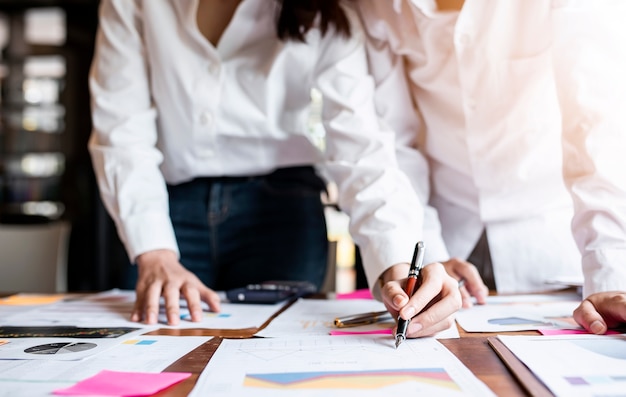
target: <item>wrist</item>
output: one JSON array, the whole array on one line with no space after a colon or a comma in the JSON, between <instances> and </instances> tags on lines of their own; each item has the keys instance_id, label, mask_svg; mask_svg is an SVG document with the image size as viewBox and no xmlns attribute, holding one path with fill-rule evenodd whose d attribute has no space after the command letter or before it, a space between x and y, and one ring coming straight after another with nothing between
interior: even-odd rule
<instances>
[{"instance_id":1,"label":"wrist","mask_svg":"<svg viewBox=\"0 0 626 397\"><path fill-rule=\"evenodd\" d=\"M167 249L160 249L148 251L137 256L135 263L140 266L150 263L161 262L177 261L178 260L177 255L174 251Z\"/></svg>"}]
</instances>

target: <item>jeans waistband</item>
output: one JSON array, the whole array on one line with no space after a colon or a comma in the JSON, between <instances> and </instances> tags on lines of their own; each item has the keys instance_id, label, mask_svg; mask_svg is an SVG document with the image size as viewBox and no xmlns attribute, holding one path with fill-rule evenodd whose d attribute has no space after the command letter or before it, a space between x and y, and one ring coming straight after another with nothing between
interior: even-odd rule
<instances>
[{"instance_id":1,"label":"jeans waistband","mask_svg":"<svg viewBox=\"0 0 626 397\"><path fill-rule=\"evenodd\" d=\"M326 184L322 178L317 174L313 166L296 166L294 167L287 167L279 168L268 174L258 175L236 176L199 177L194 180L199 181L204 181L208 183L214 182L231 183L237 183L256 180L281 181L299 181L322 191L326 189Z\"/></svg>"}]
</instances>

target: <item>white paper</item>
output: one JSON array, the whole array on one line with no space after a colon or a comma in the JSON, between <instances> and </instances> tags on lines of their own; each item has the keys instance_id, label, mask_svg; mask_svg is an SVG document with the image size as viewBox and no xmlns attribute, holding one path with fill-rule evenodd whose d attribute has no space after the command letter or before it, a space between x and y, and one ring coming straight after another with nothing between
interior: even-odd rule
<instances>
[{"instance_id":1,"label":"white paper","mask_svg":"<svg viewBox=\"0 0 626 397\"><path fill-rule=\"evenodd\" d=\"M61 301L48 305L31 308L26 307L19 313L1 318L2 325L43 326L71 325L76 326L113 326L146 327L147 325L128 321L134 304L135 296L134 291L112 290L94 294L67 298Z\"/></svg>"},{"instance_id":2,"label":"white paper","mask_svg":"<svg viewBox=\"0 0 626 397\"><path fill-rule=\"evenodd\" d=\"M58 362L31 360L0 360L0 397L27 397L50 396L52 391L61 388L69 387L79 381L92 376L103 370L122 371L160 372L177 360L212 338L208 337L196 337L190 336L182 337L160 336L138 336L127 340L96 356L79 361L62 361Z\"/></svg>"},{"instance_id":3,"label":"white paper","mask_svg":"<svg viewBox=\"0 0 626 397\"><path fill-rule=\"evenodd\" d=\"M135 300L135 292L127 290L113 290L74 299L68 299L49 305L28 309L2 317L0 321L3 325L36 325L45 326L58 325L97 326L155 327L154 326L129 321ZM191 328L236 329L256 328L260 326L282 307L286 303L270 304L257 304L221 303L221 309L219 313L209 312L205 303L202 321L196 322L190 321L185 301L181 299L181 320L178 326L167 326L163 305L161 305L162 312L159 317L159 327L179 329Z\"/></svg>"},{"instance_id":4,"label":"white paper","mask_svg":"<svg viewBox=\"0 0 626 397\"><path fill-rule=\"evenodd\" d=\"M478 379L450 352L434 338L411 339L406 341L396 350L393 339L377 335L336 337L332 336L280 338L261 338L241 340L224 340L201 375L190 396L210 396L214 397L235 396L275 397L296 395L300 397L327 396L380 396L391 395L414 396L493 396L492 392Z\"/></svg>"},{"instance_id":5,"label":"white paper","mask_svg":"<svg viewBox=\"0 0 626 397\"><path fill-rule=\"evenodd\" d=\"M384 305L380 301L360 299L342 300L300 299L279 315L265 328L256 334L256 336L269 337L280 337L298 335L318 336L327 335L333 330L356 331L368 331L389 329L393 327L394 323L393 319L384 322L349 328L338 328L334 326L335 318L359 313L374 312L386 310Z\"/></svg>"},{"instance_id":6,"label":"white paper","mask_svg":"<svg viewBox=\"0 0 626 397\"><path fill-rule=\"evenodd\" d=\"M546 336L505 336L497 336L556 396L624 396L626 392L626 336L571 335L550 337Z\"/></svg>"},{"instance_id":7,"label":"white paper","mask_svg":"<svg viewBox=\"0 0 626 397\"><path fill-rule=\"evenodd\" d=\"M363 313L387 310L383 303L375 300L367 299L334 300L312 299L300 299L275 318L271 322L266 328L258 332L255 336L268 337L280 337L298 335L320 336L327 335L332 331L343 331L357 333L363 333L375 331L391 330L395 325L393 318L379 323L347 328L338 328L334 326L334 318ZM448 338L460 338L459 333L455 323L449 329L436 334L437 339Z\"/></svg>"},{"instance_id":8,"label":"white paper","mask_svg":"<svg viewBox=\"0 0 626 397\"><path fill-rule=\"evenodd\" d=\"M535 295L501 296L489 296L485 305L476 305L467 309L461 309L456 315L456 320L463 329L468 332L502 332L547 329L582 329L573 319L573 312L580 302L580 297L575 294L552 295L544 294Z\"/></svg>"}]
</instances>

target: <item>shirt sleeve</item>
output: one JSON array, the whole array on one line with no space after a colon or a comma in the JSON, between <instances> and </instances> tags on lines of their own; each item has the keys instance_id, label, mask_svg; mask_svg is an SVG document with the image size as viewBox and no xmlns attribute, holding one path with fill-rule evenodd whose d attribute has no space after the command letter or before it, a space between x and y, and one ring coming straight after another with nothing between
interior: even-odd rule
<instances>
[{"instance_id":1,"label":"shirt sleeve","mask_svg":"<svg viewBox=\"0 0 626 397\"><path fill-rule=\"evenodd\" d=\"M597 292L617 290L626 291L626 151L626 72L626 26L622 21L626 11L626 3L619 1L601 0L597 1L570 1L567 5L553 7L554 42L553 49L553 64L562 112L564 163L564 177L574 203L575 213L572 224L575 240L582 254L582 264L585 281L583 291L584 296Z\"/></svg>"},{"instance_id":2,"label":"shirt sleeve","mask_svg":"<svg viewBox=\"0 0 626 397\"><path fill-rule=\"evenodd\" d=\"M382 2L375 0L362 0L358 9L366 34L366 46L369 70L374 80L375 88L375 103L376 109L386 129L394 131L396 135L396 153L399 166L407 175L419 199L424 212L424 222L422 237L426 247L424 261L428 263L448 260L450 256L441 233L441 226L437 210L428 204L430 196L429 167L427 160L421 151L425 136L424 126L418 107L412 97L410 82L405 63L405 59L397 48L404 38L398 36L402 34L417 35L414 26L403 26L406 19L399 17L398 10L394 10L391 2ZM397 29L400 24L403 29Z\"/></svg>"},{"instance_id":3,"label":"shirt sleeve","mask_svg":"<svg viewBox=\"0 0 626 397\"><path fill-rule=\"evenodd\" d=\"M322 119L327 135L325 153L327 171L338 187L338 204L350 217L350 233L361 250L366 276L375 296L380 298L377 280L383 271L394 264L410 261L414 245L422 236L423 210L407 176L399 169L395 152L395 135L377 116L373 101L374 83L367 69L363 32L356 14L350 13L352 25L352 38L342 39L330 34L323 39L317 64L316 85L323 97Z\"/></svg>"},{"instance_id":4,"label":"shirt sleeve","mask_svg":"<svg viewBox=\"0 0 626 397\"><path fill-rule=\"evenodd\" d=\"M92 107L93 130L89 141L89 148L100 192L105 206L115 222L118 233L132 262L141 253L155 249L170 249L179 253L169 215L167 193L164 179L159 169L163 156L157 148L156 111L151 100L148 72L141 32L141 16L136 1L120 0L102 0L100 8L100 17L94 58L89 79Z\"/></svg>"}]
</instances>

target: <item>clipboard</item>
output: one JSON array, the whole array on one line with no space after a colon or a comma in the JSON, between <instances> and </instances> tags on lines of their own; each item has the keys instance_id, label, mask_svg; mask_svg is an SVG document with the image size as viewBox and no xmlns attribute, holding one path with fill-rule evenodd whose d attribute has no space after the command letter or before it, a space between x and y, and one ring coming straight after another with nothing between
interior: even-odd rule
<instances>
[{"instance_id":1,"label":"clipboard","mask_svg":"<svg viewBox=\"0 0 626 397\"><path fill-rule=\"evenodd\" d=\"M528 367L524 364L496 337L488 337L487 339L488 343L524 389L530 396L537 397L554 397L554 395L532 372Z\"/></svg>"}]
</instances>

